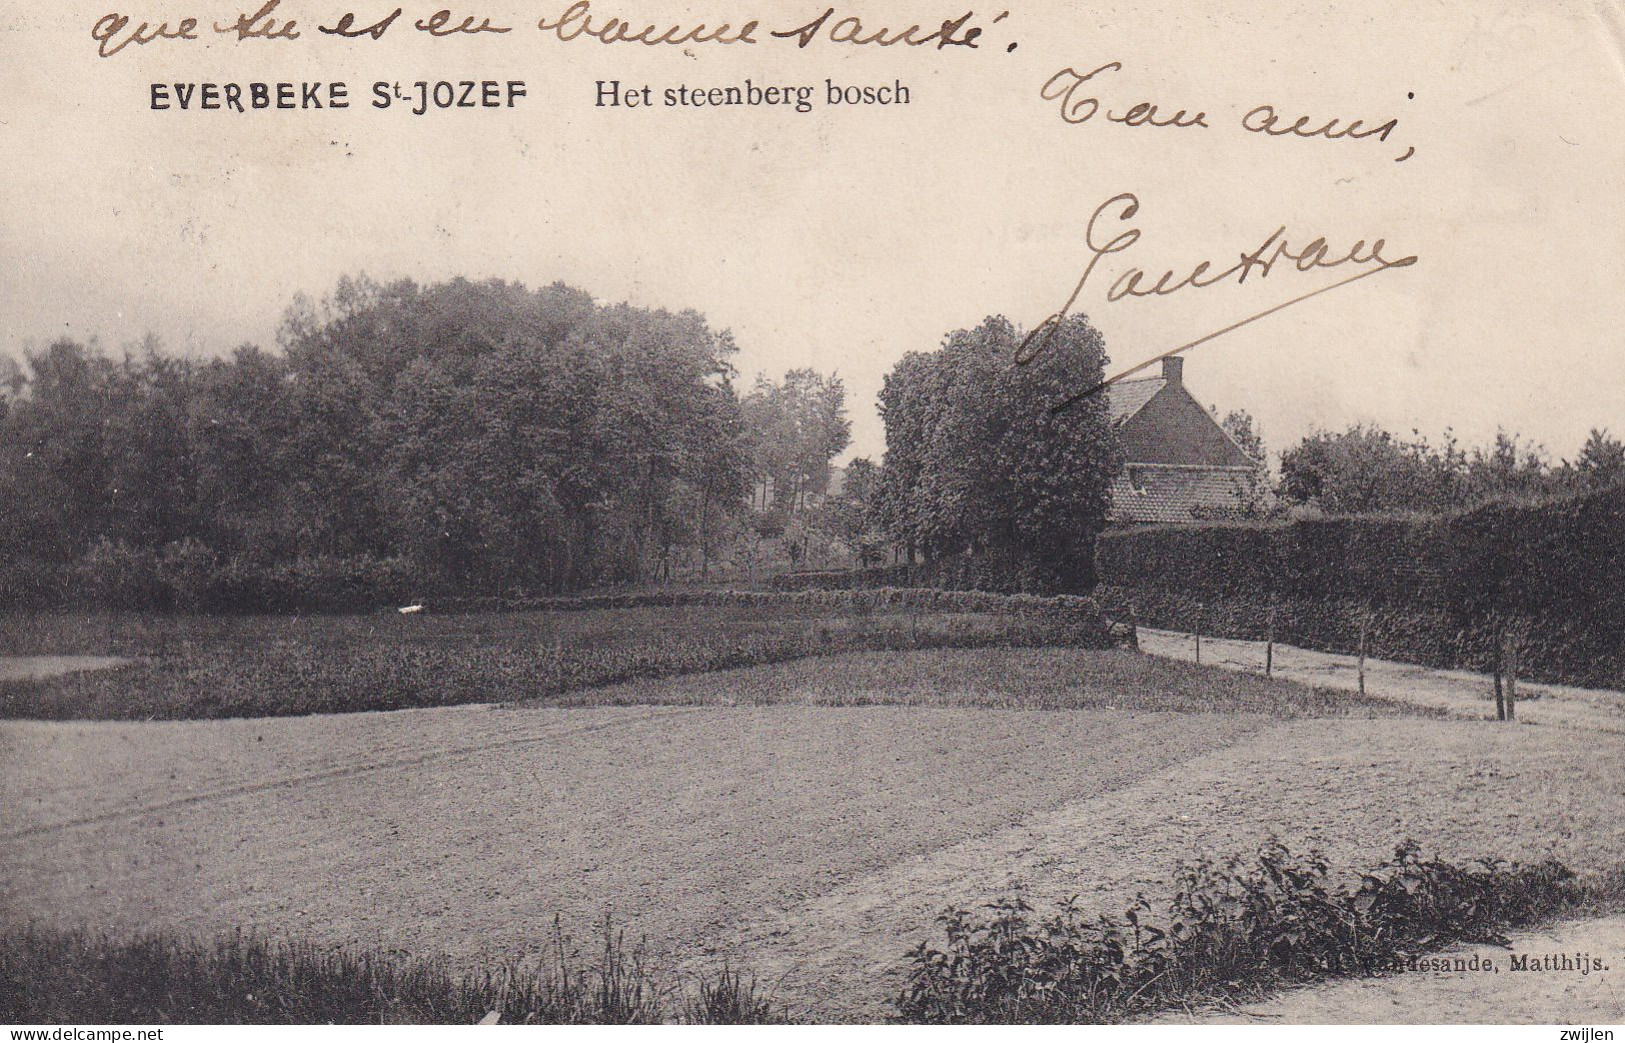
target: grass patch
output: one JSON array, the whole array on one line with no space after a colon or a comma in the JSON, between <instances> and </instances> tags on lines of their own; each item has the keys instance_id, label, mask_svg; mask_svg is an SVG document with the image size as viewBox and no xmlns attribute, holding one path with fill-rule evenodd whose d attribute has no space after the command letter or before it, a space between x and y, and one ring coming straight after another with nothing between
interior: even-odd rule
<instances>
[{"instance_id":1,"label":"grass patch","mask_svg":"<svg viewBox=\"0 0 1625 1043\"><path fill-rule=\"evenodd\" d=\"M413 616L214 617L143 614L48 614L8 617L0 648L23 654L117 654L144 657L130 667L0 683L0 718L141 720L279 716L493 702L575 705L885 704L1050 709L1107 709L1270 714L1283 717L1429 713L1379 699L1121 652L1076 647L1080 636L1069 624L987 613L854 612L836 615L789 602Z\"/></svg>"},{"instance_id":2,"label":"grass patch","mask_svg":"<svg viewBox=\"0 0 1625 1043\"><path fill-rule=\"evenodd\" d=\"M475 1024L494 1015L504 1024L756 1024L789 1022L789 1015L751 979L724 967L716 976L687 984L666 980L651 971L640 948L631 948L606 920L594 956L582 956L556 922L546 954L472 975L455 975L444 961L375 950L359 952L237 934L205 944L146 935L119 941L106 935L28 927L0 933L0 1021L13 1023L216 1024Z\"/></svg>"},{"instance_id":3,"label":"grass patch","mask_svg":"<svg viewBox=\"0 0 1625 1043\"><path fill-rule=\"evenodd\" d=\"M273 716L544 699L634 679L684 675L863 650L1091 644L1100 633L1070 622L984 612L855 611L831 615L827 606L788 603L775 607L744 603L552 612L482 613L437 616L199 617L137 615L11 617L1 647L22 654L120 654L144 657L131 667L35 680L0 682L0 717L51 719L172 719Z\"/></svg>"},{"instance_id":4,"label":"grass patch","mask_svg":"<svg viewBox=\"0 0 1625 1043\"><path fill-rule=\"evenodd\" d=\"M1442 718L1448 714L1370 696L1122 651L1049 647L1032 649L942 649L901 653L858 653L680 678L655 678L562 694L542 701L573 706L626 705L897 705L1010 709L1249 714L1286 718L1341 716L1418 716Z\"/></svg>"},{"instance_id":5,"label":"grass patch","mask_svg":"<svg viewBox=\"0 0 1625 1043\"><path fill-rule=\"evenodd\" d=\"M1618 903L1625 890L1625 878L1581 879L1556 860L1522 866L1489 859L1465 865L1421 857L1415 843L1401 844L1388 862L1358 875L1358 884L1338 883L1319 854L1298 855L1273 839L1260 847L1254 862L1198 860L1177 870L1173 896L1159 910L1141 895L1120 918L1088 918L1070 902L1043 920L1021 899L1000 899L980 920L961 908L943 914L944 949L923 942L910 955L910 977L897 1005L902 1021L928 1023L1114 1023L1194 1003L1257 998L1275 988L1341 976L1376 974L1405 968L1423 956L1457 943L1506 944L1501 931Z\"/></svg>"}]
</instances>

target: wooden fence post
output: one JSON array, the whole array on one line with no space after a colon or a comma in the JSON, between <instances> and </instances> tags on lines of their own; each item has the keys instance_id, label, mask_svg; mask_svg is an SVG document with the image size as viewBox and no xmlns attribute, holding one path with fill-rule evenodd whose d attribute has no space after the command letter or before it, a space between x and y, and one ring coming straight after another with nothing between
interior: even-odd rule
<instances>
[{"instance_id":1,"label":"wooden fence post","mask_svg":"<svg viewBox=\"0 0 1625 1043\"><path fill-rule=\"evenodd\" d=\"M1363 696L1366 692L1366 658L1368 649L1371 614L1369 609L1365 609L1361 615L1361 622L1358 645L1358 657L1357 668L1358 692Z\"/></svg>"},{"instance_id":2,"label":"wooden fence post","mask_svg":"<svg viewBox=\"0 0 1625 1043\"><path fill-rule=\"evenodd\" d=\"M1267 638L1265 671L1267 677L1272 676L1273 668L1273 652L1275 637L1276 613L1276 605L1272 597L1269 607L1267 626Z\"/></svg>"},{"instance_id":3,"label":"wooden fence post","mask_svg":"<svg viewBox=\"0 0 1625 1043\"><path fill-rule=\"evenodd\" d=\"M1492 633L1492 664L1493 686L1498 721L1507 721L1507 710L1504 696L1503 681L1503 649L1504 633L1498 620Z\"/></svg>"},{"instance_id":4,"label":"wooden fence post","mask_svg":"<svg viewBox=\"0 0 1625 1043\"><path fill-rule=\"evenodd\" d=\"M1518 662L1518 639L1517 628L1513 627L1506 637L1506 674L1505 697L1506 720L1511 721L1515 720L1516 706L1516 693Z\"/></svg>"}]
</instances>

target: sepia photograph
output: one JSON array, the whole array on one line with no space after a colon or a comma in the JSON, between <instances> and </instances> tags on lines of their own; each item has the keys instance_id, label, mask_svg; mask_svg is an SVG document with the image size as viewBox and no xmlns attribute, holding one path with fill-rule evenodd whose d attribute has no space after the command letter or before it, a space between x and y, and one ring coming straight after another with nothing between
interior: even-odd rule
<instances>
[{"instance_id":1,"label":"sepia photograph","mask_svg":"<svg viewBox=\"0 0 1625 1043\"><path fill-rule=\"evenodd\" d=\"M188 1026L1136 1025L1179 1037L1270 1026L1524 1026L1551 1040L1608 1041L1625 1021L1625 15L1621 0L1403 2L962 0L428 0L21 0L0 7L0 1017L15 1040L185 1040Z\"/></svg>"}]
</instances>

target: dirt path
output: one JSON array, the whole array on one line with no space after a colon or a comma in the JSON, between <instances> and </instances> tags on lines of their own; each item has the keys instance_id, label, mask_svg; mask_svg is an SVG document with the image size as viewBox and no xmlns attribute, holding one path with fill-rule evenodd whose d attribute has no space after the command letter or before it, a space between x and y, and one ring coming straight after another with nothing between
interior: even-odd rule
<instances>
[{"instance_id":1,"label":"dirt path","mask_svg":"<svg viewBox=\"0 0 1625 1043\"><path fill-rule=\"evenodd\" d=\"M1333 1024L1625 1024L1625 915L1513 934L1510 948L1487 946L1457 947L1439 956L1470 961L1469 966L1494 968L1490 970L1422 970L1294 990L1268 1001L1221 1014L1168 1016L1164 1023ZM1527 966L1540 966L1551 956L1552 969L1517 969L1516 958L1527 958ZM1587 964L1587 957L1604 965Z\"/></svg>"},{"instance_id":2,"label":"dirt path","mask_svg":"<svg viewBox=\"0 0 1625 1043\"><path fill-rule=\"evenodd\" d=\"M49 656L0 656L0 681L35 680L81 671L113 668L133 662L130 658L111 656L84 656L53 655Z\"/></svg>"},{"instance_id":3,"label":"dirt path","mask_svg":"<svg viewBox=\"0 0 1625 1043\"><path fill-rule=\"evenodd\" d=\"M1494 719L1491 676L1464 671L1435 669L1369 657L1366 661L1366 692L1371 695L1448 711L1453 715L1475 719ZM1559 726L1625 734L1625 693L1520 681L1516 717L1525 724ZM1358 689L1356 657L1313 651L1277 643L1274 650L1273 676L1311 685L1354 691ZM1245 672L1264 673L1265 643L1206 637L1202 639L1202 664ZM1192 634L1140 627L1140 649L1147 654L1188 661L1195 659L1195 640Z\"/></svg>"}]
</instances>

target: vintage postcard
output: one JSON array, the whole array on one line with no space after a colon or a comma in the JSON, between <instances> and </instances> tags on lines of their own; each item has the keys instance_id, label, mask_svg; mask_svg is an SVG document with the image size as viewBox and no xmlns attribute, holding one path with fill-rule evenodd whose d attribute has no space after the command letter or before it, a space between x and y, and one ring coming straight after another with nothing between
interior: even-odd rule
<instances>
[{"instance_id":1,"label":"vintage postcard","mask_svg":"<svg viewBox=\"0 0 1625 1043\"><path fill-rule=\"evenodd\" d=\"M52 1039L157 1039L172 1026L238 1024L1158 1024L1182 1035L1229 1024L1526 1024L1602 1041L1625 1019L1625 15L1618 0L1293 3L1165 0L64 0L5 5L0 31L0 1020Z\"/></svg>"}]
</instances>

